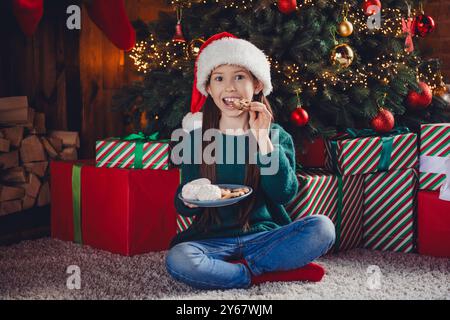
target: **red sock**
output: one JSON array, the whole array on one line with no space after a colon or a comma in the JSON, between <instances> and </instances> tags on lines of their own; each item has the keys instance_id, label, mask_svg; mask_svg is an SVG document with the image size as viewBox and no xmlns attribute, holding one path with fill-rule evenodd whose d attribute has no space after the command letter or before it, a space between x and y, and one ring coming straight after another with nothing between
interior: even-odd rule
<instances>
[{"instance_id":1,"label":"red sock","mask_svg":"<svg viewBox=\"0 0 450 320\"><path fill-rule=\"evenodd\" d=\"M284 281L282 282L297 281L304 281L319 282L323 277L325 273L325 269L318 264L314 263L310 263L302 267L293 270L281 271L269 272L256 276L252 275L252 284L259 284L265 282L277 282ZM237 261L233 261L230 263L241 263L248 267L247 263L244 259Z\"/></svg>"},{"instance_id":2,"label":"red sock","mask_svg":"<svg viewBox=\"0 0 450 320\"><path fill-rule=\"evenodd\" d=\"M13 11L24 34L28 36L32 36L36 30L39 23L43 15L43 0L13 0Z\"/></svg>"},{"instance_id":3,"label":"red sock","mask_svg":"<svg viewBox=\"0 0 450 320\"><path fill-rule=\"evenodd\" d=\"M126 12L124 0L92 0L87 5L88 13L94 23L99 27L112 43L120 49L127 51L134 47L136 40L136 34L134 29L129 20Z\"/></svg>"}]
</instances>

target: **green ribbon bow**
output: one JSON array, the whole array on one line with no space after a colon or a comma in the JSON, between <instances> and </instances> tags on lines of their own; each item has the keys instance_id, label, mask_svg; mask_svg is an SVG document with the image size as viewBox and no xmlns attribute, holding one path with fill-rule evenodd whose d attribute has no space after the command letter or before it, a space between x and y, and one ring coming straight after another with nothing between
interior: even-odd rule
<instances>
[{"instance_id":1,"label":"green ribbon bow","mask_svg":"<svg viewBox=\"0 0 450 320\"><path fill-rule=\"evenodd\" d=\"M72 191L73 213L74 237L74 243L82 244L81 216L81 172L83 164L79 163L74 165L72 169Z\"/></svg>"},{"instance_id":2,"label":"green ribbon bow","mask_svg":"<svg viewBox=\"0 0 450 320\"><path fill-rule=\"evenodd\" d=\"M145 142L156 142L167 143L171 140L168 139L158 140L159 132L156 132L148 136L147 136L142 132L136 134L135 133L128 135L120 140L135 142L136 144L134 153L135 159L134 157L133 167L136 169L143 169L143 153L144 155L143 149ZM119 138L113 138L116 139L121 139Z\"/></svg>"},{"instance_id":3,"label":"green ribbon bow","mask_svg":"<svg viewBox=\"0 0 450 320\"><path fill-rule=\"evenodd\" d=\"M341 175L337 175L338 181L338 187L337 202L338 200L337 207L337 212L336 223L335 230L336 228L335 248L335 252L339 251L341 232L342 219L343 203L343 179Z\"/></svg>"}]
</instances>

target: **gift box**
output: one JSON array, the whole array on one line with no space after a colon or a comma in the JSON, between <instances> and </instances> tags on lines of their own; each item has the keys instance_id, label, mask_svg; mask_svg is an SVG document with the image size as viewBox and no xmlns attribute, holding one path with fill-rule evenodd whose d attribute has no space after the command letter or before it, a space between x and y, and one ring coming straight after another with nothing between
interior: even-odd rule
<instances>
[{"instance_id":1,"label":"gift box","mask_svg":"<svg viewBox=\"0 0 450 320\"><path fill-rule=\"evenodd\" d=\"M195 217L186 217L179 214L177 214L177 233L183 232L184 231L188 229L193 222L194 218Z\"/></svg>"},{"instance_id":2,"label":"gift box","mask_svg":"<svg viewBox=\"0 0 450 320\"><path fill-rule=\"evenodd\" d=\"M96 166L109 168L136 169L157 169L168 170L170 167L169 163L170 153L169 140L157 140L158 133L148 136L141 133L137 134L132 134L124 138L110 138L103 140L96 141Z\"/></svg>"},{"instance_id":3,"label":"gift box","mask_svg":"<svg viewBox=\"0 0 450 320\"><path fill-rule=\"evenodd\" d=\"M363 226L363 245L365 248L386 251L404 252L406 253L415 251L415 226L414 222L415 202L415 196L417 188L417 182L418 178L416 169L408 169L386 172L369 174L365 175L364 182L364 203Z\"/></svg>"},{"instance_id":4,"label":"gift box","mask_svg":"<svg viewBox=\"0 0 450 320\"><path fill-rule=\"evenodd\" d=\"M436 191L440 189L444 182L446 177L446 171L450 169L450 164L446 164L446 162L450 157L450 123L443 123L439 124L427 124L421 125L420 144L420 169L419 188L422 190Z\"/></svg>"},{"instance_id":5,"label":"gift box","mask_svg":"<svg viewBox=\"0 0 450 320\"><path fill-rule=\"evenodd\" d=\"M406 128L400 128L385 135L381 136L371 130L356 130L348 129L347 133L326 141L326 148L327 152L326 161L326 167L327 169L345 176L412 168L418 166L417 139L416 134L412 133Z\"/></svg>"},{"instance_id":6,"label":"gift box","mask_svg":"<svg viewBox=\"0 0 450 320\"><path fill-rule=\"evenodd\" d=\"M300 147L296 148L297 152L296 153L296 158L299 164L300 164L304 167L309 168L321 168L325 167L325 140L321 137L316 137L312 142L304 138Z\"/></svg>"},{"instance_id":7,"label":"gift box","mask_svg":"<svg viewBox=\"0 0 450 320\"><path fill-rule=\"evenodd\" d=\"M439 199L439 192L425 191L418 191L418 237L417 241L419 254L441 257L445 257L450 258L450 201Z\"/></svg>"},{"instance_id":8,"label":"gift box","mask_svg":"<svg viewBox=\"0 0 450 320\"><path fill-rule=\"evenodd\" d=\"M299 181L299 190L297 195L285 207L293 221L311 215L319 214L328 216L335 223L336 233L335 251L346 250L360 246L362 239L363 190L364 176L340 176L323 169L306 169L298 172L297 177Z\"/></svg>"},{"instance_id":9,"label":"gift box","mask_svg":"<svg viewBox=\"0 0 450 320\"><path fill-rule=\"evenodd\" d=\"M129 170L113 168L97 168L94 161L51 161L51 231L52 237L67 241L73 241L96 248L124 255L132 255L155 251L167 250L171 240L176 233L176 211L173 201L174 195L180 182L180 174L178 169L162 170Z\"/></svg>"}]
</instances>

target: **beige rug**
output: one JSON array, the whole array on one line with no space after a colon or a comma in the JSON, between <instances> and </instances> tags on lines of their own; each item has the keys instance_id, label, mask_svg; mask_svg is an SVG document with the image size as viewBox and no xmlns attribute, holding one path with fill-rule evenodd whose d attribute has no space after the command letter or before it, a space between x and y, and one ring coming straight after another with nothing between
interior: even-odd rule
<instances>
[{"instance_id":1,"label":"beige rug","mask_svg":"<svg viewBox=\"0 0 450 320\"><path fill-rule=\"evenodd\" d=\"M199 291L177 282L170 277L164 267L165 252L151 253L133 257L125 257L87 247L81 247L75 244L46 238L32 241L26 241L9 247L0 247L0 299L445 299L450 300L450 260L410 254L381 252L358 249L343 253L325 256L317 261L327 268L327 276L319 283L304 283L300 282L282 283L268 283L253 287L247 290L239 289L224 291ZM66 269L70 266L75 266L68 274ZM78 283L82 288L77 289Z\"/></svg>"}]
</instances>

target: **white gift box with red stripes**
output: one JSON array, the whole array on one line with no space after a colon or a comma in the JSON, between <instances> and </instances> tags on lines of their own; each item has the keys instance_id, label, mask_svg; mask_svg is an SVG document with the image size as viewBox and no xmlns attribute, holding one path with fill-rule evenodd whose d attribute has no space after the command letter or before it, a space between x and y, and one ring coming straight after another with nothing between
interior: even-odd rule
<instances>
[{"instance_id":1,"label":"white gift box with red stripes","mask_svg":"<svg viewBox=\"0 0 450 320\"><path fill-rule=\"evenodd\" d=\"M326 140L326 168L342 175L358 175L383 171L388 171L413 168L418 166L417 136L415 133L406 133L389 136L375 136L351 138L345 136L339 139Z\"/></svg>"},{"instance_id":2,"label":"white gift box with red stripes","mask_svg":"<svg viewBox=\"0 0 450 320\"><path fill-rule=\"evenodd\" d=\"M364 203L363 226L363 247L371 249L385 251L406 252L413 252L415 248L415 221L414 216L418 177L416 169L394 170L393 171L369 174L365 175L364 182Z\"/></svg>"},{"instance_id":3,"label":"white gift box with red stripes","mask_svg":"<svg viewBox=\"0 0 450 320\"><path fill-rule=\"evenodd\" d=\"M115 168L132 169L136 168L137 144L140 142L132 141L126 141L114 138L96 141L96 167L102 167ZM142 169L155 169L168 170L170 167L169 163L170 153L169 143L165 142L151 141L149 142L144 142L142 148L142 160L141 158Z\"/></svg>"},{"instance_id":4,"label":"white gift box with red stripes","mask_svg":"<svg viewBox=\"0 0 450 320\"><path fill-rule=\"evenodd\" d=\"M360 175L346 176L340 176L323 169L303 169L296 174L299 181L299 189L297 195L285 207L292 220L300 219L310 215L314 215L318 214L325 215L331 219L335 226L336 232L336 239L334 251L341 251L359 247L362 241L363 190L363 186L364 176Z\"/></svg>"},{"instance_id":5,"label":"white gift box with red stripes","mask_svg":"<svg viewBox=\"0 0 450 320\"><path fill-rule=\"evenodd\" d=\"M427 124L421 125L420 144L420 176L419 181L421 190L439 191L442 185L443 186L446 179L446 174L448 170L446 162L450 159L450 123L441 123L439 124Z\"/></svg>"}]
</instances>

